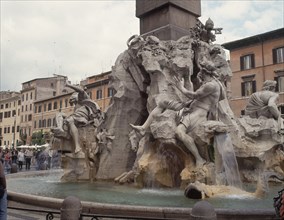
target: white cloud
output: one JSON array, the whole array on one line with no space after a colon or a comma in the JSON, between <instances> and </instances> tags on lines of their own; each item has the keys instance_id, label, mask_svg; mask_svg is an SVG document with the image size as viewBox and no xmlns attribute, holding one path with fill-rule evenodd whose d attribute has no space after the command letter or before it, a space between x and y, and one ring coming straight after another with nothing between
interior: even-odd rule
<instances>
[{"instance_id":1,"label":"white cloud","mask_svg":"<svg viewBox=\"0 0 284 220\"><path fill-rule=\"evenodd\" d=\"M132 34L139 34L139 19L135 17L135 1L124 1L107 1L1 1L1 59L0 90L20 90L21 83L35 78L51 76L55 73L67 75L72 82L78 82L87 76L110 70L118 55L126 49L126 41ZM205 22L209 16L214 22L216 27L223 27L223 34L217 36L217 43L222 43L269 31L283 27L284 0L260 0L256 1L240 0L221 0L215 1L201 0L202 6L202 14L201 21Z\"/></svg>"}]
</instances>

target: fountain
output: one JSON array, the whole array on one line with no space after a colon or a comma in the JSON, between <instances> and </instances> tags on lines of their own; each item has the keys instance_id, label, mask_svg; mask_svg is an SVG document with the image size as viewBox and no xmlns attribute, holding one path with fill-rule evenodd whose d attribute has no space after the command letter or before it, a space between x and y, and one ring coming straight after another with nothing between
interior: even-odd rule
<instances>
[{"instance_id":1,"label":"fountain","mask_svg":"<svg viewBox=\"0 0 284 220\"><path fill-rule=\"evenodd\" d=\"M176 41L162 41L154 36L143 37L134 35L127 41L128 49L118 57L111 74L111 86L116 92L107 111L102 113L97 104L90 99L83 89L71 85L67 85L76 91L70 100L76 106L73 115L67 117L59 113L57 120L58 127L53 129L52 146L62 152L62 171L58 172L59 177L53 181L60 186L59 179L67 185L58 189L51 182L52 190L58 195L70 186L73 196L77 188L86 195L101 187L100 182L110 187L119 198L128 197L127 191L133 192L134 197L131 204L121 205L105 204L87 202L83 202L83 210L93 213L103 212L122 213L130 213L136 216L166 217L171 216L176 219L189 216L190 211L187 207L192 207L193 198L206 198L219 208L217 212L218 219L225 219L231 215L246 216L249 220L253 216L273 216L274 211L265 209L267 205L254 209L259 200L254 197L264 194L270 175L282 179L284 173L283 164L284 160L282 126L283 122L276 107L269 105L260 106L254 105L259 117L251 117L251 108L247 109L248 114L241 118L236 118L231 111L227 96L227 85L232 73L224 55L224 51L220 45L214 45L213 22L209 19L204 26L201 22L191 30L191 34ZM239 211L230 210L225 204L232 207L236 206L228 201L245 204L245 207L249 207L245 201L253 202L251 209L246 209L242 206ZM267 96L278 95L272 91L273 82L266 81L262 92ZM49 207L58 205L62 200L53 198L50 200L42 199L42 205ZM10 200L26 201L23 195L9 191ZM255 193L243 186L243 183L254 183L258 181L258 187L253 187ZM165 207L173 205L174 198L184 202L177 207ZM171 204L149 202L159 197ZM147 196L151 199L146 202L150 207L138 202L140 195L145 201ZM275 178L277 191L283 186ZM38 203L39 199L30 195L29 200ZM139 187L125 190L123 185ZM110 186L109 182L114 180L118 183ZM116 194L116 188L125 192ZM97 190L93 197L100 197ZM12 176L9 185L14 185ZM82 191L85 186L88 193ZM120 199L119 204L123 203Z\"/></svg>"}]
</instances>

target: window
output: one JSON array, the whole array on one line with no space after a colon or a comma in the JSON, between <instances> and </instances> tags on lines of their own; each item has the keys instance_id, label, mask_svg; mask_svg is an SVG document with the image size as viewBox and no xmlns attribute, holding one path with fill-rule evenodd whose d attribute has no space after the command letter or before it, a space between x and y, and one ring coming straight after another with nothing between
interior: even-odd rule
<instances>
[{"instance_id":1,"label":"window","mask_svg":"<svg viewBox=\"0 0 284 220\"><path fill-rule=\"evenodd\" d=\"M32 100L33 94L31 91L30 96L31 101Z\"/></svg>"},{"instance_id":2,"label":"window","mask_svg":"<svg viewBox=\"0 0 284 220\"><path fill-rule=\"evenodd\" d=\"M5 108L9 108L8 102L7 104L6 102Z\"/></svg>"},{"instance_id":3,"label":"window","mask_svg":"<svg viewBox=\"0 0 284 220\"><path fill-rule=\"evenodd\" d=\"M48 119L47 122L47 127L51 127L51 119Z\"/></svg>"},{"instance_id":4,"label":"window","mask_svg":"<svg viewBox=\"0 0 284 220\"><path fill-rule=\"evenodd\" d=\"M26 93L26 100L28 100L28 93Z\"/></svg>"},{"instance_id":5,"label":"window","mask_svg":"<svg viewBox=\"0 0 284 220\"><path fill-rule=\"evenodd\" d=\"M35 120L34 122L34 127L36 130L36 124L37 124Z\"/></svg>"},{"instance_id":6,"label":"window","mask_svg":"<svg viewBox=\"0 0 284 220\"><path fill-rule=\"evenodd\" d=\"M24 106L22 106L22 112L24 112Z\"/></svg>"},{"instance_id":7,"label":"window","mask_svg":"<svg viewBox=\"0 0 284 220\"><path fill-rule=\"evenodd\" d=\"M40 129L42 125L41 122L43 121L39 120L39 127Z\"/></svg>"},{"instance_id":8,"label":"window","mask_svg":"<svg viewBox=\"0 0 284 220\"><path fill-rule=\"evenodd\" d=\"M114 94L114 89L110 88L108 88L108 97L112 97Z\"/></svg>"},{"instance_id":9,"label":"window","mask_svg":"<svg viewBox=\"0 0 284 220\"><path fill-rule=\"evenodd\" d=\"M22 101L24 101L24 95L22 95Z\"/></svg>"},{"instance_id":10,"label":"window","mask_svg":"<svg viewBox=\"0 0 284 220\"><path fill-rule=\"evenodd\" d=\"M37 113L37 106L34 106L34 113Z\"/></svg>"},{"instance_id":11,"label":"window","mask_svg":"<svg viewBox=\"0 0 284 220\"><path fill-rule=\"evenodd\" d=\"M29 114L28 117L28 121L32 121L32 114Z\"/></svg>"},{"instance_id":12,"label":"window","mask_svg":"<svg viewBox=\"0 0 284 220\"><path fill-rule=\"evenodd\" d=\"M52 103L49 103L48 106L48 110L49 112L52 108Z\"/></svg>"},{"instance_id":13,"label":"window","mask_svg":"<svg viewBox=\"0 0 284 220\"><path fill-rule=\"evenodd\" d=\"M4 105L2 103L0 108L3 109L4 107Z\"/></svg>"},{"instance_id":14,"label":"window","mask_svg":"<svg viewBox=\"0 0 284 220\"><path fill-rule=\"evenodd\" d=\"M28 107L29 106L25 105L25 111L28 111Z\"/></svg>"},{"instance_id":15,"label":"window","mask_svg":"<svg viewBox=\"0 0 284 220\"><path fill-rule=\"evenodd\" d=\"M240 57L240 69L243 70L251 69L255 67L254 54L251 54L247 55Z\"/></svg>"},{"instance_id":16,"label":"window","mask_svg":"<svg viewBox=\"0 0 284 220\"><path fill-rule=\"evenodd\" d=\"M46 112L46 102L44 105L44 110L42 111Z\"/></svg>"},{"instance_id":17,"label":"window","mask_svg":"<svg viewBox=\"0 0 284 220\"><path fill-rule=\"evenodd\" d=\"M55 100L53 109L57 109L57 100L56 102Z\"/></svg>"},{"instance_id":18,"label":"window","mask_svg":"<svg viewBox=\"0 0 284 220\"><path fill-rule=\"evenodd\" d=\"M7 133L10 133L10 127L7 127Z\"/></svg>"},{"instance_id":19,"label":"window","mask_svg":"<svg viewBox=\"0 0 284 220\"><path fill-rule=\"evenodd\" d=\"M32 111L32 104L30 104L30 111Z\"/></svg>"},{"instance_id":20,"label":"window","mask_svg":"<svg viewBox=\"0 0 284 220\"><path fill-rule=\"evenodd\" d=\"M282 119L284 115L284 105L281 105L277 108L279 108L279 110L281 113Z\"/></svg>"},{"instance_id":21,"label":"window","mask_svg":"<svg viewBox=\"0 0 284 220\"><path fill-rule=\"evenodd\" d=\"M12 112L12 116L16 116L16 110L13 110Z\"/></svg>"},{"instance_id":22,"label":"window","mask_svg":"<svg viewBox=\"0 0 284 220\"><path fill-rule=\"evenodd\" d=\"M275 81L277 82L276 87L276 92L284 92L284 74L283 76L279 76L274 78Z\"/></svg>"},{"instance_id":23,"label":"window","mask_svg":"<svg viewBox=\"0 0 284 220\"><path fill-rule=\"evenodd\" d=\"M16 132L15 131L15 127L13 125L12 127L12 133Z\"/></svg>"},{"instance_id":24,"label":"window","mask_svg":"<svg viewBox=\"0 0 284 220\"><path fill-rule=\"evenodd\" d=\"M102 99L102 90L97 90L96 97L96 99Z\"/></svg>"},{"instance_id":25,"label":"window","mask_svg":"<svg viewBox=\"0 0 284 220\"><path fill-rule=\"evenodd\" d=\"M68 105L68 99L65 99L65 107L69 106Z\"/></svg>"},{"instance_id":26,"label":"window","mask_svg":"<svg viewBox=\"0 0 284 220\"><path fill-rule=\"evenodd\" d=\"M89 92L87 93L91 100L92 98L92 92Z\"/></svg>"},{"instance_id":27,"label":"window","mask_svg":"<svg viewBox=\"0 0 284 220\"><path fill-rule=\"evenodd\" d=\"M284 61L284 47L279 47L281 48L277 48L273 49L273 62L274 64L279 63L283 63Z\"/></svg>"},{"instance_id":28,"label":"window","mask_svg":"<svg viewBox=\"0 0 284 220\"><path fill-rule=\"evenodd\" d=\"M245 81L247 82L242 82L241 87L242 96L249 96L253 94L255 91L256 93L256 81Z\"/></svg>"},{"instance_id":29,"label":"window","mask_svg":"<svg viewBox=\"0 0 284 220\"><path fill-rule=\"evenodd\" d=\"M18 100L18 105L21 105L21 100Z\"/></svg>"},{"instance_id":30,"label":"window","mask_svg":"<svg viewBox=\"0 0 284 220\"><path fill-rule=\"evenodd\" d=\"M21 131L20 130L20 126L17 126L17 132Z\"/></svg>"},{"instance_id":31,"label":"window","mask_svg":"<svg viewBox=\"0 0 284 220\"><path fill-rule=\"evenodd\" d=\"M56 91L53 91L53 96L56 96Z\"/></svg>"},{"instance_id":32,"label":"window","mask_svg":"<svg viewBox=\"0 0 284 220\"><path fill-rule=\"evenodd\" d=\"M46 120L45 118L42 122L42 127L46 127Z\"/></svg>"},{"instance_id":33,"label":"window","mask_svg":"<svg viewBox=\"0 0 284 220\"><path fill-rule=\"evenodd\" d=\"M38 112L39 114L42 110L42 106L40 104L38 107Z\"/></svg>"},{"instance_id":34,"label":"window","mask_svg":"<svg viewBox=\"0 0 284 220\"><path fill-rule=\"evenodd\" d=\"M62 109L62 100L60 100L60 109Z\"/></svg>"}]
</instances>

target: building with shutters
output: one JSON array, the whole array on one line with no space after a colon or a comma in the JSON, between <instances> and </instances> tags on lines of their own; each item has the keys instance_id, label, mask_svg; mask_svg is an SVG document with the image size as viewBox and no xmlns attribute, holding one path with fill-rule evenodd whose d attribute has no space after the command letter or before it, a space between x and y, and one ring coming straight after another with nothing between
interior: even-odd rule
<instances>
[{"instance_id":1,"label":"building with shutters","mask_svg":"<svg viewBox=\"0 0 284 220\"><path fill-rule=\"evenodd\" d=\"M114 89L109 86L110 77L111 71L110 71L99 74L91 76L86 79L84 83L80 82L86 87L86 92L88 93L92 100L94 100L100 107L102 111L106 111L106 110L110 103L111 98L114 94Z\"/></svg>"},{"instance_id":2,"label":"building with shutters","mask_svg":"<svg viewBox=\"0 0 284 220\"><path fill-rule=\"evenodd\" d=\"M282 114L284 114L284 28L279 29L246 38L223 44L222 46L230 51L230 63L233 74L231 81L231 98L230 103L235 115L239 117L240 115L244 114L244 109L251 94L262 89L263 81L270 80L277 80L277 92L279 92L279 108Z\"/></svg>"},{"instance_id":3,"label":"building with shutters","mask_svg":"<svg viewBox=\"0 0 284 220\"><path fill-rule=\"evenodd\" d=\"M12 147L17 145L20 141L20 137L19 133L20 129L20 120L21 98L21 94L18 92L5 91L1 91L0 94L0 146Z\"/></svg>"},{"instance_id":4,"label":"building with shutters","mask_svg":"<svg viewBox=\"0 0 284 220\"><path fill-rule=\"evenodd\" d=\"M21 98L21 102L20 125L20 136L22 141L26 144L31 144L31 140L34 126L34 104L36 101L45 99L58 96L65 93L66 91L65 85L68 80L66 76L58 75L54 74L54 77L39 78L35 79L22 83Z\"/></svg>"}]
</instances>

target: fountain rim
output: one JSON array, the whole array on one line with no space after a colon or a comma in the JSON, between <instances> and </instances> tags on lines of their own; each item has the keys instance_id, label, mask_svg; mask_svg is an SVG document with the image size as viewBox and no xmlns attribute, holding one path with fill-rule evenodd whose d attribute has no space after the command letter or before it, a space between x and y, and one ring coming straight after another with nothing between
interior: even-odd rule
<instances>
[{"instance_id":1,"label":"fountain rim","mask_svg":"<svg viewBox=\"0 0 284 220\"><path fill-rule=\"evenodd\" d=\"M193 208L169 207L164 207L129 205L120 205L104 203L93 202L85 201L81 201L82 207L82 213L86 214L101 215L108 215L112 212L112 216L120 216L142 218L178 219L188 218ZM32 195L28 194L15 192L7 189L8 197L8 201L13 201L19 203L31 205L36 207L40 207L60 210L62 203L64 199ZM259 216L261 220L263 216L270 217L275 217L275 209L229 209L215 208L216 213L218 218L223 216L224 217L234 216L240 219L246 219L246 217L254 217ZM6 175L6 179L11 179L19 177L47 175L45 174L49 173L62 172L62 169L48 171L50 170L38 171L33 171L18 173L10 174Z\"/></svg>"}]
</instances>

